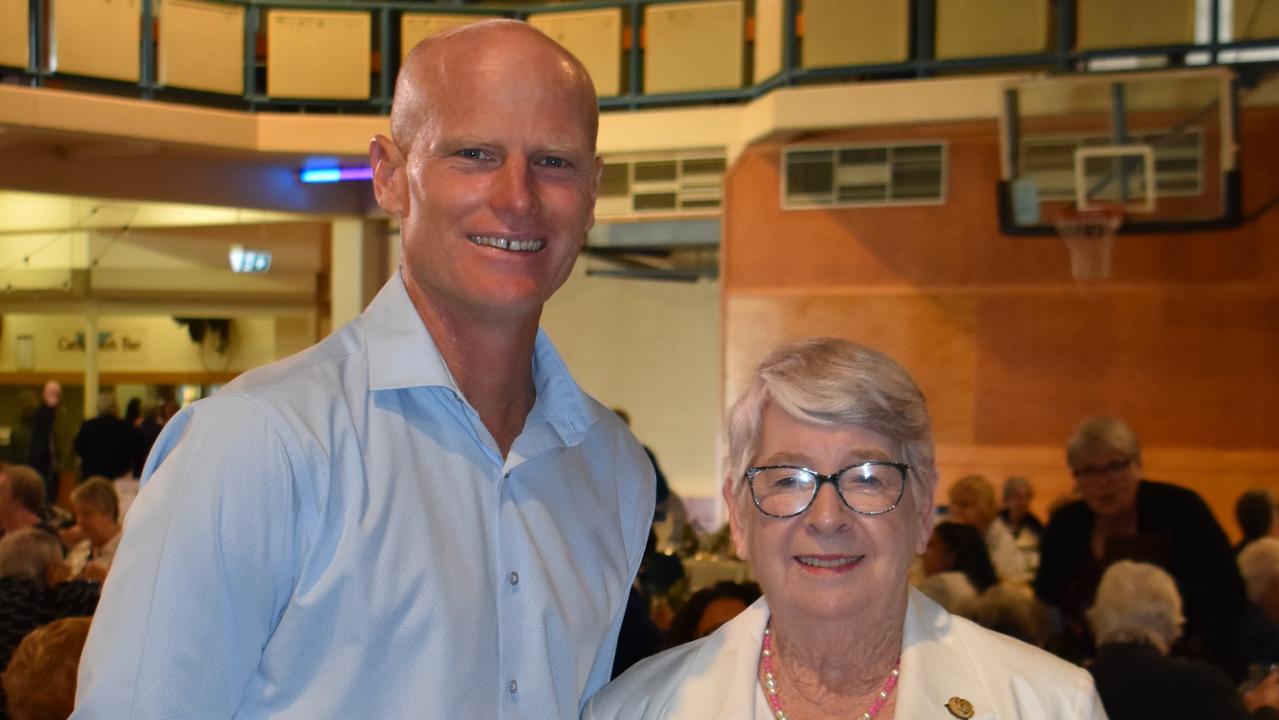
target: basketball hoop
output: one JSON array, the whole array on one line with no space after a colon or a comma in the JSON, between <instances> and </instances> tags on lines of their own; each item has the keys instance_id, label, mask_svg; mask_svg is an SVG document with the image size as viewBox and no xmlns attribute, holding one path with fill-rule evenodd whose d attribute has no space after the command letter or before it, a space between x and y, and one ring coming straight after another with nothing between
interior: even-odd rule
<instances>
[{"instance_id":1,"label":"basketball hoop","mask_svg":"<svg viewBox=\"0 0 1279 720\"><path fill-rule=\"evenodd\" d=\"M1079 282L1094 282L1109 279L1111 269L1111 255L1116 232L1122 224L1124 217L1124 208L1115 206L1105 206L1092 209L1069 208L1062 211L1054 221L1055 227L1066 245L1070 256L1072 277Z\"/></svg>"}]
</instances>

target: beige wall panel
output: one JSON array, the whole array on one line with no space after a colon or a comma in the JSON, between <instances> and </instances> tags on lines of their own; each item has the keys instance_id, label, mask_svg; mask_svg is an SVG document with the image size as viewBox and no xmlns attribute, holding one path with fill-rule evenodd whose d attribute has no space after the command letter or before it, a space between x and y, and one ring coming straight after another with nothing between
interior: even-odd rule
<instances>
[{"instance_id":1,"label":"beige wall panel","mask_svg":"<svg viewBox=\"0 0 1279 720\"><path fill-rule=\"evenodd\" d=\"M587 275L587 266L598 261L583 256L565 285L547 302L541 323L583 389L607 406L621 406L631 414L633 432L654 451L674 491L683 497L718 497L719 365L718 283L703 281L692 283L617 279Z\"/></svg>"},{"instance_id":2,"label":"beige wall panel","mask_svg":"<svg viewBox=\"0 0 1279 720\"><path fill-rule=\"evenodd\" d=\"M438 33L498 16L470 14L462 15L454 14L404 13L401 17L400 31L401 35L401 60L421 41Z\"/></svg>"},{"instance_id":3,"label":"beige wall panel","mask_svg":"<svg viewBox=\"0 0 1279 720\"><path fill-rule=\"evenodd\" d=\"M742 85L743 48L743 8L740 0L717 1L646 6L645 13L644 93L659 93L738 88Z\"/></svg>"},{"instance_id":4,"label":"beige wall panel","mask_svg":"<svg viewBox=\"0 0 1279 720\"><path fill-rule=\"evenodd\" d=\"M1049 0L938 0L936 7L936 56L941 59L1039 53L1046 51L1049 34Z\"/></svg>"},{"instance_id":5,"label":"beige wall panel","mask_svg":"<svg viewBox=\"0 0 1279 720\"><path fill-rule=\"evenodd\" d=\"M894 62L906 60L909 49L909 4L907 0L804 0L804 36L802 50L802 66L808 68Z\"/></svg>"},{"instance_id":6,"label":"beige wall panel","mask_svg":"<svg viewBox=\"0 0 1279 720\"><path fill-rule=\"evenodd\" d=\"M740 395L755 366L773 348L782 343L811 336L837 336L865 344L885 352L902 363L918 383L928 399L936 437L947 442L971 443L975 433L977 361L974 327L974 301L971 297L926 295L757 295L741 292L727 292L724 300L724 402L726 407Z\"/></svg>"},{"instance_id":7,"label":"beige wall panel","mask_svg":"<svg viewBox=\"0 0 1279 720\"><path fill-rule=\"evenodd\" d=\"M366 99L370 96L371 20L367 12L316 11L310 10L272 10L267 13L267 92L273 98L290 98Z\"/></svg>"},{"instance_id":8,"label":"beige wall panel","mask_svg":"<svg viewBox=\"0 0 1279 720\"><path fill-rule=\"evenodd\" d=\"M158 42L158 83L162 85L238 95L244 93L244 32L245 10L243 6L201 2L197 0L162 0Z\"/></svg>"},{"instance_id":9,"label":"beige wall panel","mask_svg":"<svg viewBox=\"0 0 1279 720\"><path fill-rule=\"evenodd\" d=\"M548 13L530 16L528 20L529 24L539 29L575 55L586 67L591 75L598 97L615 96L621 94L622 12L620 8L578 12Z\"/></svg>"},{"instance_id":10,"label":"beige wall panel","mask_svg":"<svg viewBox=\"0 0 1279 720\"><path fill-rule=\"evenodd\" d=\"M1233 40L1244 40L1275 38L1279 37L1279 4L1271 0L1235 0L1233 20Z\"/></svg>"},{"instance_id":11,"label":"beige wall panel","mask_svg":"<svg viewBox=\"0 0 1279 720\"><path fill-rule=\"evenodd\" d=\"M1077 11L1077 49L1085 50L1135 46L1146 46L1194 42L1195 0L1079 0Z\"/></svg>"},{"instance_id":12,"label":"beige wall panel","mask_svg":"<svg viewBox=\"0 0 1279 720\"><path fill-rule=\"evenodd\" d=\"M783 33L783 19L784 5L782 0L756 0L755 9L755 33L753 75L753 83L757 84L781 71L782 67L784 38Z\"/></svg>"},{"instance_id":13,"label":"beige wall panel","mask_svg":"<svg viewBox=\"0 0 1279 720\"><path fill-rule=\"evenodd\" d=\"M28 0L0 0L0 65L15 67L26 67L29 57L28 26L28 17L29 5Z\"/></svg>"},{"instance_id":14,"label":"beige wall panel","mask_svg":"<svg viewBox=\"0 0 1279 720\"><path fill-rule=\"evenodd\" d=\"M54 69L61 72L128 81L137 81L139 77L140 19L140 0L51 0L51 10L53 30L52 53Z\"/></svg>"}]
</instances>

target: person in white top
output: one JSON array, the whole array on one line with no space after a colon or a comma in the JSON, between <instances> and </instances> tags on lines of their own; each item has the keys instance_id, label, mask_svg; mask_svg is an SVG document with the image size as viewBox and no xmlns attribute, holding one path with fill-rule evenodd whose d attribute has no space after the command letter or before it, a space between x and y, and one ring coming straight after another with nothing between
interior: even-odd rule
<instances>
[{"instance_id":1,"label":"person in white top","mask_svg":"<svg viewBox=\"0 0 1279 720\"><path fill-rule=\"evenodd\" d=\"M119 521L119 500L111 481L101 477L95 477L76 487L71 496L76 525L64 533L64 541L68 538L83 538L67 552L73 575L99 582L105 580L121 538L122 527Z\"/></svg>"},{"instance_id":2,"label":"person in white top","mask_svg":"<svg viewBox=\"0 0 1279 720\"><path fill-rule=\"evenodd\" d=\"M994 487L983 475L969 475L960 478L950 488L948 492L950 519L976 527L983 535L990 555L991 561L1001 582L1020 583L1029 583L1031 577L1022 555L1010 530L998 516L998 509Z\"/></svg>"},{"instance_id":3,"label":"person in white top","mask_svg":"<svg viewBox=\"0 0 1279 720\"><path fill-rule=\"evenodd\" d=\"M951 615L907 585L913 559L925 550L933 524L933 494L937 477L928 411L923 395L903 367L877 351L841 339L819 338L782 346L764 360L728 417L728 473L723 488L737 553L748 562L765 595L713 634L640 662L589 700L582 716L587 720L625 719L862 718L910 720L945 718L1094 720L1106 717L1088 673L1045 652Z\"/></svg>"}]
</instances>

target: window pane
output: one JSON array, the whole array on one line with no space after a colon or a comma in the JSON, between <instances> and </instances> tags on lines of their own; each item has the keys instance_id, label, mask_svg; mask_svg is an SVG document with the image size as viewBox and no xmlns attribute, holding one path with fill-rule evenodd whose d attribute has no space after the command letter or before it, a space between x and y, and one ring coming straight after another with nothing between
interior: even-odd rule
<instances>
[{"instance_id":1,"label":"window pane","mask_svg":"<svg viewBox=\"0 0 1279 720\"><path fill-rule=\"evenodd\" d=\"M830 161L830 156L827 152L823 162L796 162L795 155L791 155L790 162L786 168L787 176L787 195L818 193L830 193L833 183L833 167Z\"/></svg>"},{"instance_id":2,"label":"window pane","mask_svg":"<svg viewBox=\"0 0 1279 720\"><path fill-rule=\"evenodd\" d=\"M676 179L676 165L674 161L660 161L656 162L635 162L635 178L636 182L671 180Z\"/></svg>"},{"instance_id":3,"label":"window pane","mask_svg":"<svg viewBox=\"0 0 1279 720\"><path fill-rule=\"evenodd\" d=\"M629 164L605 164L601 177L599 195L604 196L613 196L626 195L629 191Z\"/></svg>"},{"instance_id":4,"label":"window pane","mask_svg":"<svg viewBox=\"0 0 1279 720\"><path fill-rule=\"evenodd\" d=\"M652 193L648 194L636 194L634 197L634 206L636 211L653 210L673 210L676 206L676 197L675 193Z\"/></svg>"}]
</instances>

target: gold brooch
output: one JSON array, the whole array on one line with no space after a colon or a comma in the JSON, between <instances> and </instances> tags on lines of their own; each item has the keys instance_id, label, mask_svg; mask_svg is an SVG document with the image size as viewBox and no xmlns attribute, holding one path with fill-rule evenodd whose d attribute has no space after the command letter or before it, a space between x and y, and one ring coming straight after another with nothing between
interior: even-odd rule
<instances>
[{"instance_id":1,"label":"gold brooch","mask_svg":"<svg viewBox=\"0 0 1279 720\"><path fill-rule=\"evenodd\" d=\"M950 698L945 706L946 708L953 716L962 720L968 720L974 716L974 709L972 703L961 697L956 696Z\"/></svg>"}]
</instances>

